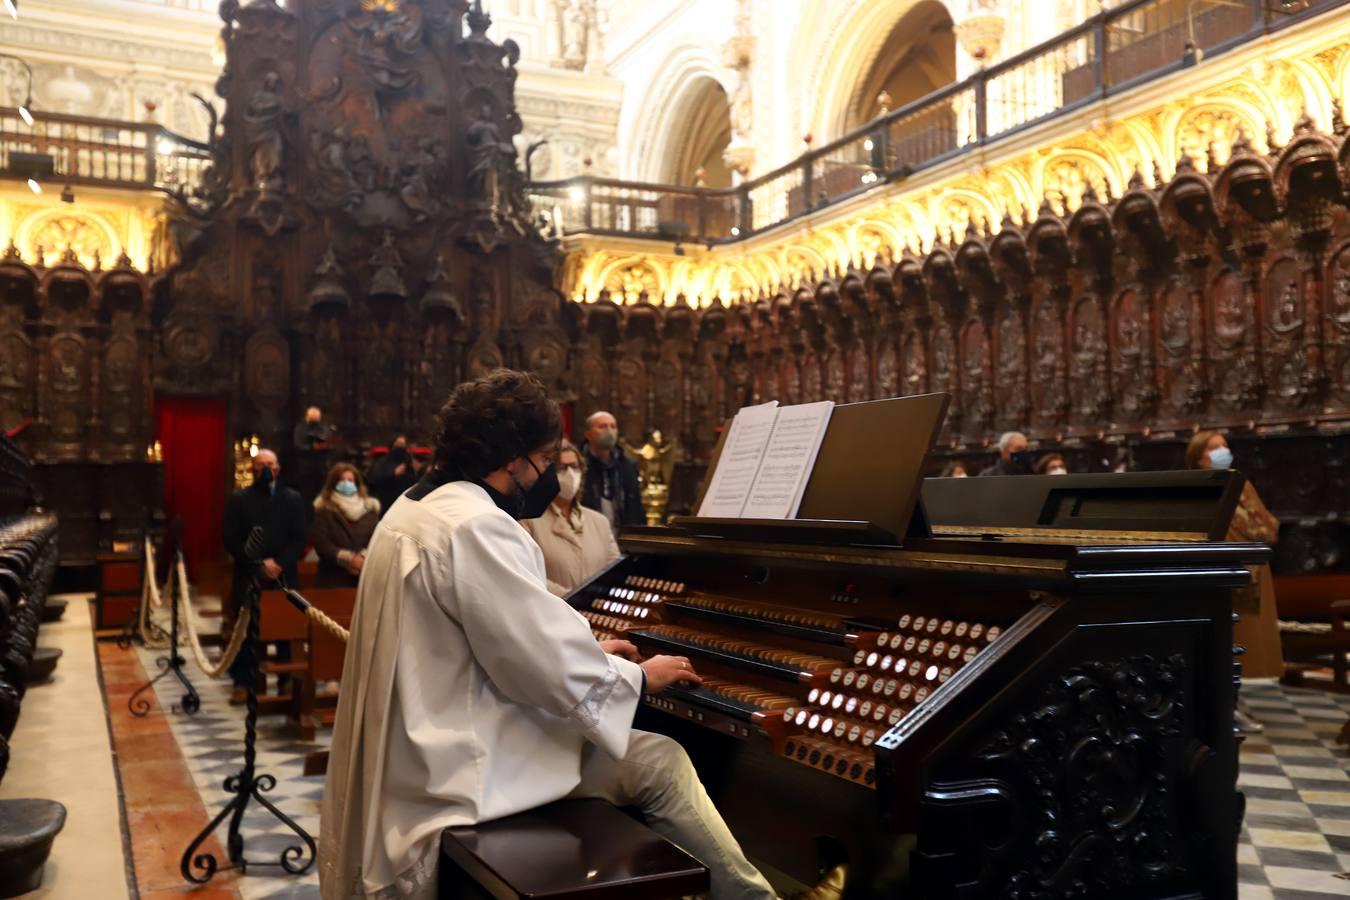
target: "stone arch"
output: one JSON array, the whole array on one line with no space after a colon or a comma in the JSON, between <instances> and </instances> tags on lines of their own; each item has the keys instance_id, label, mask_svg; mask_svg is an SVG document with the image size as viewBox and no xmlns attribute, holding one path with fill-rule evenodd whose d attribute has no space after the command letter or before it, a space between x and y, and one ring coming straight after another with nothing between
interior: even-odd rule
<instances>
[{"instance_id":1,"label":"stone arch","mask_svg":"<svg viewBox=\"0 0 1350 900\"><path fill-rule=\"evenodd\" d=\"M23 218L15 230L15 243L22 248L35 248L42 244L45 255L59 255L70 245L86 268L93 268L95 261L94 254L96 250L103 267L111 267L123 251L116 229L104 216L83 209L75 211L64 205L39 210Z\"/></svg>"},{"instance_id":2,"label":"stone arch","mask_svg":"<svg viewBox=\"0 0 1350 900\"><path fill-rule=\"evenodd\" d=\"M719 52L709 39L691 36L674 42L669 54L644 85L631 85L627 96L647 100L626 105L620 125L620 146L628 148L620 162L621 178L654 182L663 181L670 166L666 151L678 136L675 131L686 121L701 99L705 99L710 80L726 95L725 71L719 60Z\"/></svg>"},{"instance_id":3,"label":"stone arch","mask_svg":"<svg viewBox=\"0 0 1350 900\"><path fill-rule=\"evenodd\" d=\"M802 133L812 133L819 144L844 133L850 125L850 111L856 109L868 75L874 68L896 25L914 9L932 4L950 7L947 3L938 4L936 0L858 0L841 11L839 3L832 0L808 0L799 21L790 58L813 61L802 69L799 109L811 111L800 124Z\"/></svg>"}]
</instances>

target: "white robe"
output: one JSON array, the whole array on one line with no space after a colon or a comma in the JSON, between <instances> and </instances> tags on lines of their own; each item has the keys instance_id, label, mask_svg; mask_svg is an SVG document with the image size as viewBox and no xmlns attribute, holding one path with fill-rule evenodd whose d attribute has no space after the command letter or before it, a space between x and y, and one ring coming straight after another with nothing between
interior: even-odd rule
<instances>
[{"instance_id":1,"label":"white robe","mask_svg":"<svg viewBox=\"0 0 1350 900\"><path fill-rule=\"evenodd\" d=\"M319 870L323 899L435 897L439 836L444 828L500 818L562 798L579 783L582 746L589 740L614 758L624 758L643 681L640 666L601 651L584 618L547 590L542 552L521 526L494 505L485 490L468 482L443 485L418 501L400 497L381 522L372 538L361 577L343 674L321 814Z\"/></svg>"}]
</instances>

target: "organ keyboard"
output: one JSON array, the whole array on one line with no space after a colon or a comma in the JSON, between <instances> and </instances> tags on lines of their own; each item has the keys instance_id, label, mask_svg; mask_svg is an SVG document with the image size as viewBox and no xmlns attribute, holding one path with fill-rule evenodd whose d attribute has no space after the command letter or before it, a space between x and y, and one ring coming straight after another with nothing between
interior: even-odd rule
<instances>
[{"instance_id":1,"label":"organ keyboard","mask_svg":"<svg viewBox=\"0 0 1350 900\"><path fill-rule=\"evenodd\" d=\"M1262 546L1218 544L1243 480L1234 472L946 480L928 503L936 535L897 547L756 540L752 531L701 533L696 519L677 529L636 529L621 536L625 557L569 597L599 637L629 639L642 653L687 655L705 681L647 697L636 727L668 734L685 745L711 795L747 852L780 882L809 884L835 864L847 863L855 896L920 898L1089 897L1095 900L1236 896L1235 848L1241 810L1232 719L1236 684L1231 645L1230 596L1267 552ZM961 525L964 508L980 508L980 492L996 491L1011 512Z\"/></svg>"}]
</instances>

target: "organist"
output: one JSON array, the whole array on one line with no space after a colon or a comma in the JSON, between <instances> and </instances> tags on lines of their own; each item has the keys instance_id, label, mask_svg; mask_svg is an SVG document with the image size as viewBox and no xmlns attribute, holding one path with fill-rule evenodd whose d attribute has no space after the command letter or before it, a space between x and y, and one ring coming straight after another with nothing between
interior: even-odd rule
<instances>
[{"instance_id":1,"label":"organist","mask_svg":"<svg viewBox=\"0 0 1350 900\"><path fill-rule=\"evenodd\" d=\"M438 840L443 829L507 816L565 797L595 797L641 808L649 825L708 865L714 898L771 898L775 893L742 852L710 800L682 748L672 739L631 729L642 692L659 692L677 681L700 682L685 656L658 655L636 663L636 651L626 640L597 644L585 620L547 590L541 552L516 520L541 514L559 489L553 466L561 433L559 409L534 376L502 369L456 388L443 410L432 472L393 504L372 538L358 591L324 794L319 859L324 900L358 897L434 897Z\"/></svg>"}]
</instances>

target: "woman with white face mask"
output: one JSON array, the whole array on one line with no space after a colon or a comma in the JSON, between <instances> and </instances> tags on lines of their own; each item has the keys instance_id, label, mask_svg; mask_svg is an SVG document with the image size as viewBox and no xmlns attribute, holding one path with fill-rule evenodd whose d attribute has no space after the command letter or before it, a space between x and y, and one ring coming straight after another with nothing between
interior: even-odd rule
<instances>
[{"instance_id":1,"label":"woman with white face mask","mask_svg":"<svg viewBox=\"0 0 1350 900\"><path fill-rule=\"evenodd\" d=\"M561 443L556 464L559 492L544 514L538 518L520 520L522 524L539 545L543 553L549 590L559 596L564 596L620 555L612 530L603 514L580 504L581 489L585 475L585 464L582 456L574 445L565 440Z\"/></svg>"},{"instance_id":2,"label":"woman with white face mask","mask_svg":"<svg viewBox=\"0 0 1350 900\"><path fill-rule=\"evenodd\" d=\"M1252 584L1233 593L1234 610L1239 616L1233 627L1233 643L1244 646L1246 651L1239 659L1243 681L1274 680L1283 673L1283 664L1274 587L1269 564L1250 567L1253 577ZM1245 484L1225 540L1239 542L1254 542L1272 545L1278 541L1280 522L1266 508L1252 483ZM1186 451L1185 460L1187 468L1226 469L1235 467L1234 456L1223 434L1213 431L1200 431L1191 438ZM1245 731L1260 731L1262 727L1238 709L1238 723Z\"/></svg>"}]
</instances>

